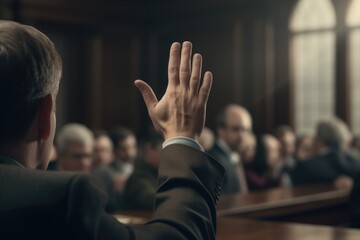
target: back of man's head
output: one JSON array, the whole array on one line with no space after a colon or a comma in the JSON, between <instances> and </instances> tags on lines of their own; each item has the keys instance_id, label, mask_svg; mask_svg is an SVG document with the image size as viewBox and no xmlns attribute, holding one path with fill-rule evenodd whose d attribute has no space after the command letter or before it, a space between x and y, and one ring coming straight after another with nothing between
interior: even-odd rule
<instances>
[{"instance_id":1,"label":"back of man's head","mask_svg":"<svg viewBox=\"0 0 360 240\"><path fill-rule=\"evenodd\" d=\"M1 115L0 122L0 145L18 142L24 137L35 116L40 100L50 94L55 98L58 88L62 67L61 60L52 42L43 34L32 27L13 22L0 20L0 111Z\"/></svg>"},{"instance_id":2,"label":"back of man's head","mask_svg":"<svg viewBox=\"0 0 360 240\"><path fill-rule=\"evenodd\" d=\"M333 118L325 120L324 120L318 123L316 133L316 140L321 142L324 146L325 147L331 150L345 150L346 146L347 145L349 140L350 134L349 130L346 124L341 120L337 118Z\"/></svg>"}]
</instances>

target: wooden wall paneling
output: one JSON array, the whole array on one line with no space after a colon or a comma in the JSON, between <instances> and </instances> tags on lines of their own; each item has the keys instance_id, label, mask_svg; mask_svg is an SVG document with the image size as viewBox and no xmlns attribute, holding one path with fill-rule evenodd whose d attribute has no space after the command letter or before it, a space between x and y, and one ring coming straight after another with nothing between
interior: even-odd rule
<instances>
[{"instance_id":1,"label":"wooden wall paneling","mask_svg":"<svg viewBox=\"0 0 360 240\"><path fill-rule=\"evenodd\" d=\"M244 93L245 87L244 80L245 82L244 73L244 57L245 59L244 52L244 24L242 20L243 19L237 18L234 23L234 41L233 45L234 53L234 87L233 89L234 101L239 104L243 104L245 101L245 97Z\"/></svg>"},{"instance_id":2,"label":"wooden wall paneling","mask_svg":"<svg viewBox=\"0 0 360 240\"><path fill-rule=\"evenodd\" d=\"M0 19L4 19L5 13L5 12L7 9L7 5L5 4L5 0L0 0Z\"/></svg>"},{"instance_id":3,"label":"wooden wall paneling","mask_svg":"<svg viewBox=\"0 0 360 240\"><path fill-rule=\"evenodd\" d=\"M273 24L268 22L265 25L265 63L265 113L266 119L265 124L265 128L267 132L272 132L275 126L274 121L274 108L275 110L274 103L275 90L274 83L274 70L275 64L274 60L275 56L274 47L274 33Z\"/></svg>"},{"instance_id":4,"label":"wooden wall paneling","mask_svg":"<svg viewBox=\"0 0 360 240\"><path fill-rule=\"evenodd\" d=\"M285 124L293 127L295 126L294 99L294 80L291 69L291 54L290 49L291 35L288 26L292 12L296 4L297 0L283 0L277 4L272 5L270 10L273 14L274 28L274 41L275 63L275 75L274 118L274 125L276 126Z\"/></svg>"},{"instance_id":5,"label":"wooden wall paneling","mask_svg":"<svg viewBox=\"0 0 360 240\"><path fill-rule=\"evenodd\" d=\"M252 69L252 80L254 84L252 89L253 95L252 102L250 107L250 111L253 116L253 128L256 133L261 133L266 132L266 122L267 120L265 104L266 100L265 69L265 29L264 23L262 19L258 18L254 19L253 32L253 43L252 50L253 48Z\"/></svg>"},{"instance_id":6,"label":"wooden wall paneling","mask_svg":"<svg viewBox=\"0 0 360 240\"><path fill-rule=\"evenodd\" d=\"M254 56L253 51L254 40L253 29L253 19L249 16L244 16L243 23L243 53L242 53L244 61L243 62L243 78L242 83L243 87L242 92L243 98L241 104L251 112L252 112L252 108L254 95L253 90L255 83L253 77L253 61Z\"/></svg>"},{"instance_id":7,"label":"wooden wall paneling","mask_svg":"<svg viewBox=\"0 0 360 240\"><path fill-rule=\"evenodd\" d=\"M102 100L103 126L108 129L114 127L112 126L124 125L137 131L137 127L140 120L138 114L139 95L133 83L136 78L139 71L139 39L135 32L116 31L106 31L104 37L103 44L104 48L103 53L103 78L102 82L103 86Z\"/></svg>"},{"instance_id":8,"label":"wooden wall paneling","mask_svg":"<svg viewBox=\"0 0 360 240\"><path fill-rule=\"evenodd\" d=\"M337 116L339 117L347 123L351 125L350 108L350 100L351 96L350 85L350 81L348 73L347 62L347 51L348 47L346 26L345 21L349 3L352 1L346 0L341 1L337 0L333 0L336 12L337 17L336 40L335 75L335 81L336 81L335 85L336 107L335 111Z\"/></svg>"},{"instance_id":9,"label":"wooden wall paneling","mask_svg":"<svg viewBox=\"0 0 360 240\"><path fill-rule=\"evenodd\" d=\"M0 19L18 21L20 17L20 2L19 0L11 1L4 0L0 0Z\"/></svg>"},{"instance_id":10,"label":"wooden wall paneling","mask_svg":"<svg viewBox=\"0 0 360 240\"><path fill-rule=\"evenodd\" d=\"M103 40L101 35L94 33L85 41L85 47L86 49L84 58L85 64L85 81L84 86L87 86L88 91L85 91L85 105L83 106L85 109L85 114L87 121L88 126L93 129L99 129L103 128L103 118L102 120L103 112L102 105L103 101L102 100L104 92L103 89L103 80L102 76L103 70Z\"/></svg>"},{"instance_id":11,"label":"wooden wall paneling","mask_svg":"<svg viewBox=\"0 0 360 240\"><path fill-rule=\"evenodd\" d=\"M94 1L79 0L75 1L55 0L50 1L44 0L21 0L21 12L23 19L37 19L38 21L55 22L63 24L68 23L68 24L91 25L95 25L100 23L103 17L101 1Z\"/></svg>"}]
</instances>

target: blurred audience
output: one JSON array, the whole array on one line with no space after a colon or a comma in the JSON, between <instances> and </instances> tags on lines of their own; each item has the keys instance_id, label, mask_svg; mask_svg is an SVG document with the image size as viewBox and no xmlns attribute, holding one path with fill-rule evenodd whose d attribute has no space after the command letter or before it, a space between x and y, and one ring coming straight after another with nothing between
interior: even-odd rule
<instances>
[{"instance_id":1,"label":"blurred audience","mask_svg":"<svg viewBox=\"0 0 360 240\"><path fill-rule=\"evenodd\" d=\"M160 154L162 149L163 139L160 135L155 132L152 132L147 134L143 141L142 148L142 153L139 159L136 164L134 173L131 175L126 183L124 194L124 209L143 209L152 210L153 208L154 199L157 187L157 175L158 169L160 162Z\"/></svg>"},{"instance_id":2,"label":"blurred audience","mask_svg":"<svg viewBox=\"0 0 360 240\"><path fill-rule=\"evenodd\" d=\"M134 133L130 129L123 127L119 127L112 130L109 134L110 138L112 141L114 148L114 154L115 158L110 167L116 172L127 177L131 175L134 169L134 163L137 156L137 141Z\"/></svg>"},{"instance_id":3,"label":"blurred audience","mask_svg":"<svg viewBox=\"0 0 360 240\"><path fill-rule=\"evenodd\" d=\"M295 134L293 130L290 126L284 125L277 127L275 131L275 136L278 140L280 144L280 150L281 160L279 166L279 171L281 172L282 184L287 187L292 186L292 182L290 176L297 163L295 157L294 158L296 147L296 138Z\"/></svg>"},{"instance_id":4,"label":"blurred audience","mask_svg":"<svg viewBox=\"0 0 360 240\"><path fill-rule=\"evenodd\" d=\"M297 138L296 145L295 157L297 161L302 161L307 160L313 157L314 157L314 138L308 135L304 135Z\"/></svg>"},{"instance_id":5,"label":"blurred audience","mask_svg":"<svg viewBox=\"0 0 360 240\"><path fill-rule=\"evenodd\" d=\"M300 162L296 167L292 175L292 179L295 185L317 183L333 183L339 187L352 187L352 178L360 173L360 160L347 153L350 139L350 131L344 122L336 118L322 121L317 125L316 134L314 141L315 152L316 156L309 160Z\"/></svg>"},{"instance_id":6,"label":"blurred audience","mask_svg":"<svg viewBox=\"0 0 360 240\"><path fill-rule=\"evenodd\" d=\"M91 170L93 158L94 138L92 133L90 129L85 126L81 124L75 123L71 123L62 127L59 132L56 138L56 142L58 150L58 160L51 165L48 169L51 170L78 171L83 171L88 172Z\"/></svg>"},{"instance_id":7,"label":"blurred audience","mask_svg":"<svg viewBox=\"0 0 360 240\"><path fill-rule=\"evenodd\" d=\"M281 146L278 140L274 136L268 134L258 138L256 146L256 153L254 158L251 162L246 168L246 177L248 185L250 191L260 190L268 188L277 187L281 186L281 180L279 168L279 164L281 161Z\"/></svg>"},{"instance_id":8,"label":"blurred audience","mask_svg":"<svg viewBox=\"0 0 360 240\"><path fill-rule=\"evenodd\" d=\"M250 132L246 132L243 136L241 143L240 143L238 148L238 152L242 161L244 165L247 165L251 163L251 162L254 158L256 151L256 138L254 134Z\"/></svg>"},{"instance_id":9,"label":"blurred audience","mask_svg":"<svg viewBox=\"0 0 360 240\"><path fill-rule=\"evenodd\" d=\"M101 130L97 130L99 131L94 131L95 142L94 147L94 151L93 168L107 167L108 166L112 163L114 159L113 148L113 144L111 140L106 132Z\"/></svg>"},{"instance_id":10,"label":"blurred audience","mask_svg":"<svg viewBox=\"0 0 360 240\"><path fill-rule=\"evenodd\" d=\"M225 107L217 116L217 139L213 147L209 150L209 154L219 161L225 167L225 177L222 189L223 194L237 193L241 191L247 191L246 179L243 173L239 154L238 153L238 149L247 133L252 131L252 120L250 114L246 109L238 105L232 104Z\"/></svg>"}]
</instances>

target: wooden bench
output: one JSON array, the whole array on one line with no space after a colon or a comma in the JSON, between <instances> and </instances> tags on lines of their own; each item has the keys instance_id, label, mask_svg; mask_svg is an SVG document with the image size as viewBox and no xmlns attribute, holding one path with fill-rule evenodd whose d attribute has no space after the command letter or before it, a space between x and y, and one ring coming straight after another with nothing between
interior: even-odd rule
<instances>
[{"instance_id":1,"label":"wooden bench","mask_svg":"<svg viewBox=\"0 0 360 240\"><path fill-rule=\"evenodd\" d=\"M340 225L349 221L348 200L349 202L350 189L336 189L333 185L325 184L318 185L304 186L289 188L279 188L245 194L239 194L223 196L221 197L218 208L218 216L237 216L251 218L306 223L332 225Z\"/></svg>"}]
</instances>

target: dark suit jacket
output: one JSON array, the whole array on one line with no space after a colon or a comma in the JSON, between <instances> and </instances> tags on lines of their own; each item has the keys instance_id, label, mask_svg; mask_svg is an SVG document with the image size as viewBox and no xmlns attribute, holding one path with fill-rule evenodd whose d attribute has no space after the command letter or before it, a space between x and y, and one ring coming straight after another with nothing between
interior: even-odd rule
<instances>
[{"instance_id":1,"label":"dark suit jacket","mask_svg":"<svg viewBox=\"0 0 360 240\"><path fill-rule=\"evenodd\" d=\"M231 162L231 156L216 142L212 148L207 152L216 159L225 169L225 176L222 191L223 194L229 194L238 193L240 190L238 175L237 174L236 169L232 163Z\"/></svg>"},{"instance_id":2,"label":"dark suit jacket","mask_svg":"<svg viewBox=\"0 0 360 240\"><path fill-rule=\"evenodd\" d=\"M355 177L360 171L360 160L353 157L345 153L337 151L332 151L320 156L315 157L309 160L299 162L296 167L291 174L292 181L296 185L318 183L330 183L334 181L338 176L345 175L351 177Z\"/></svg>"},{"instance_id":3,"label":"dark suit jacket","mask_svg":"<svg viewBox=\"0 0 360 240\"><path fill-rule=\"evenodd\" d=\"M222 180L223 170L219 164L205 154L192 148L181 145L170 145L163 150L159 174L159 181L155 204L155 212L153 217L146 225L133 227L120 224L111 216L105 213L104 208L106 196L89 175L81 175L31 170L15 166L0 164L0 239L7 239L97 239L101 240L114 239L152 239L156 240L191 239L215 239L216 212L215 208L218 198Z\"/></svg>"}]
</instances>

